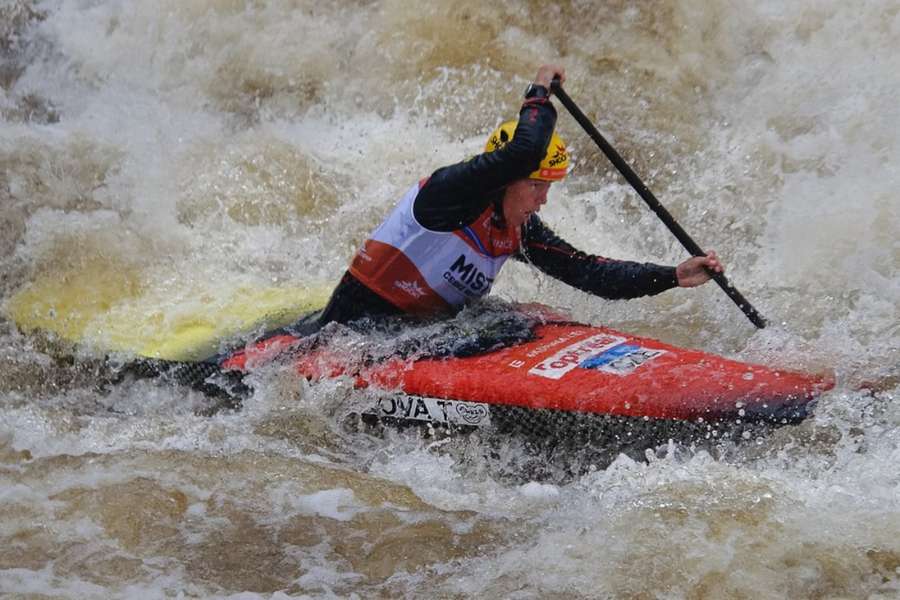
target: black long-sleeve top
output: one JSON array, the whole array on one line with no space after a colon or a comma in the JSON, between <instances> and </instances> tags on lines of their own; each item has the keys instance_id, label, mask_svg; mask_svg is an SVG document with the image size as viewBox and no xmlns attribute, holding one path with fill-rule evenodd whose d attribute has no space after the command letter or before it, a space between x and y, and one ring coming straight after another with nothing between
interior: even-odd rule
<instances>
[{"instance_id":1,"label":"black long-sleeve top","mask_svg":"<svg viewBox=\"0 0 900 600\"><path fill-rule=\"evenodd\" d=\"M480 154L468 160L436 170L418 192L413 205L414 216L422 226L435 231L453 231L473 223L491 203L495 206L495 219L502 223L501 202L505 187L514 181L526 177L537 169L546 152L556 121L556 112L550 100L534 98L523 104L513 139L500 149ZM532 264L545 273L583 291L609 299L624 299L657 294L678 285L674 268L647 263L614 260L581 252L560 238L534 214L522 227L522 243L514 258ZM349 322L363 317L397 314L401 311L369 289L347 272L338 285L321 317L322 321Z\"/></svg>"}]
</instances>

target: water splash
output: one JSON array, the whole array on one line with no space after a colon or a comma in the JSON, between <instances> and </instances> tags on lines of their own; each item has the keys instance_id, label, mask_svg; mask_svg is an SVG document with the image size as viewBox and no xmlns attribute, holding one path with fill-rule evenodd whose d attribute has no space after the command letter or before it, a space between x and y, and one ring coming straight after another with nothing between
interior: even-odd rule
<instances>
[{"instance_id":1,"label":"water splash","mask_svg":"<svg viewBox=\"0 0 900 600\"><path fill-rule=\"evenodd\" d=\"M258 594L310 595L659 596L685 597L898 595L898 371L898 164L897 52L900 12L894 2L649 2L426 3L412 12L404 2L314 4L306 2L15 2L0 5L0 296L5 299L37 276L98 271L156 289L236 290L243 286L335 282L361 241L412 181L477 151L486 132L516 111L522 88L542 61L560 61L570 70L567 89L698 241L725 256L731 278L775 325L756 333L716 289L678 290L635 302L604 303L513 264L506 267L495 292L509 301L537 300L570 310L575 317L755 361L838 372L839 388L822 399L814 419L712 458L691 448L665 447L642 463L623 458L543 494L506 475L529 468L525 449L481 439L444 441L390 432L380 439L341 430L334 411L365 399L340 384L306 387L277 369L259 373L255 393L240 412L196 417L197 397L177 386L130 381L99 388L88 356L81 366L0 320L0 511L3 515L0 585L5 591L73 597ZM558 124L579 162L573 178L554 192L543 214L556 231L579 247L615 257L674 264L684 255L564 113ZM397 335L418 353L427 330L390 330L367 352L386 351ZM343 331L333 341L358 348L355 333Z\"/></svg>"}]
</instances>

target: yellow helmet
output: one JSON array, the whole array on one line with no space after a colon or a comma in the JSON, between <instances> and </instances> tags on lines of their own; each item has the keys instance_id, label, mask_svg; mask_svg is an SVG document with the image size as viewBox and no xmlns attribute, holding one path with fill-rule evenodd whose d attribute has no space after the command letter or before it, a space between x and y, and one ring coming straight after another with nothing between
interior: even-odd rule
<instances>
[{"instance_id":1,"label":"yellow helmet","mask_svg":"<svg viewBox=\"0 0 900 600\"><path fill-rule=\"evenodd\" d=\"M569 159L565 143L554 131L548 146L547 152L538 169L530 174L529 178L552 182L559 181L566 176L569 164ZM512 140L517 126L517 121L507 121L492 132L487 141L484 152L492 152L503 148L508 142Z\"/></svg>"}]
</instances>

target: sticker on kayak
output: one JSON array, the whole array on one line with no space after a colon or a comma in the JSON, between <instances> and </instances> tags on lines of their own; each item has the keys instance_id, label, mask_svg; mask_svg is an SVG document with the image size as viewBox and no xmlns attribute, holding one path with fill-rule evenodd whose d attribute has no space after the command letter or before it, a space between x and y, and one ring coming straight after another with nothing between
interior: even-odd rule
<instances>
[{"instance_id":1,"label":"sticker on kayak","mask_svg":"<svg viewBox=\"0 0 900 600\"><path fill-rule=\"evenodd\" d=\"M530 374L557 380L580 365L584 361L600 355L605 351L623 343L626 338L607 334L598 334L566 347L536 365L529 370Z\"/></svg>"},{"instance_id":2,"label":"sticker on kayak","mask_svg":"<svg viewBox=\"0 0 900 600\"><path fill-rule=\"evenodd\" d=\"M579 366L583 368L594 369L621 376L629 374L642 365L665 353L666 350L644 348L636 345L622 344L609 349L596 356L590 358L582 362Z\"/></svg>"},{"instance_id":3,"label":"sticker on kayak","mask_svg":"<svg viewBox=\"0 0 900 600\"><path fill-rule=\"evenodd\" d=\"M387 397L379 399L375 408L375 412L378 416L438 423L464 425L482 427L490 424L490 412L488 406L481 403L421 397L401 396L403 397Z\"/></svg>"}]
</instances>

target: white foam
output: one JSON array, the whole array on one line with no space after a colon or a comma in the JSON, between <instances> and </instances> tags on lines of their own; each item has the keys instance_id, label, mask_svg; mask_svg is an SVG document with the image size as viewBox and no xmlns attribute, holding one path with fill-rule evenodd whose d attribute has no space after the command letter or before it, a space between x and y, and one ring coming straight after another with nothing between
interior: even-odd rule
<instances>
[{"instance_id":1,"label":"white foam","mask_svg":"<svg viewBox=\"0 0 900 600\"><path fill-rule=\"evenodd\" d=\"M215 489L102 457L27 487L17 478L31 466L83 456L167 451L222 458L246 452L354 469L362 485L403 485L436 511L472 511L452 526L459 537L485 526L504 531L485 548L462 548L459 559L393 577L382 589L317 547L296 585L315 597L367 595L565 596L586 591L611 597L692 596L701 589L709 596L896 596L897 574L878 570L899 552L900 445L895 378L900 350L898 261L900 128L900 15L894 1L708 2L547 5L539 15L505 3L427 3L414 12L401 2L307 6L277 0L256 6L217 2L53 2L39 3L48 15L24 34L26 70L0 100L6 116L27 93L53 103L59 122L0 121L0 156L8 182L2 234L16 244L14 256L0 259L2 281L24 279L60 260L123 259L144 283L174 291L184 279L213 292L248 285L337 280L358 245L411 182L480 150L484 131L516 110L520 86L559 41L546 21L567 23L568 90L614 144L636 163L653 190L700 244L722 252L733 283L773 321L757 333L714 285L627 302L609 302L578 293L517 263L506 267L495 290L506 298L566 306L575 316L746 359L800 369L835 368L840 387L820 400L814 420L718 458L679 450L645 463L621 456L609 467L559 485L495 476L524 457L519 447L487 452L483 441L432 443L401 436L332 435L321 449L314 440L261 435L255 428L289 404L332 424L336 404L355 400L331 386L275 385L276 372L258 373L259 389L237 414L195 417L192 392L158 383L125 383L98 390L65 380L34 392L0 391L0 421L5 447L31 452L3 465L2 508L36 507L59 538L95 544L105 536L88 520L67 519L53 495L152 477L190 495L187 517L217 529L207 503L246 484L263 490L245 498L259 522L275 525L296 514L345 523L368 507L360 494L339 486L312 492L303 482L230 481ZM554 189L542 215L554 230L579 248L612 257L675 264L686 254L620 179L591 175L608 167L562 108L558 124L579 157L573 178ZM177 565L153 579L99 585L56 573L52 562L41 570L7 569L0 574L3 591L77 597L305 597L207 589ZM302 167L327 178L338 196L323 214L280 213L259 222L228 217L229 202L287 194L290 182L265 183L284 165ZM60 368L58 360L15 335L1 335L0 352L44 375ZM874 380L880 392L855 393L854 384ZM404 508L394 513L405 524L422 517ZM238 173L228 187L209 184ZM208 212L187 210L209 200Z\"/></svg>"}]
</instances>

